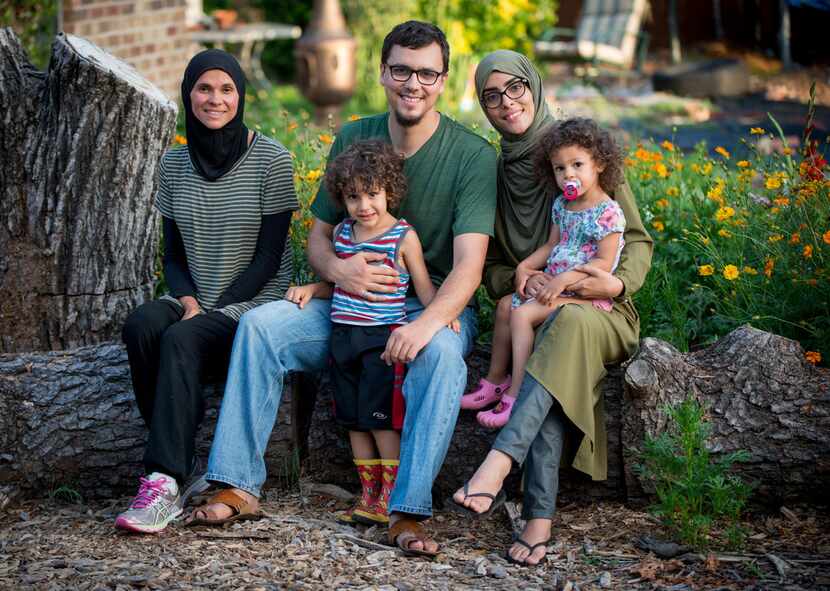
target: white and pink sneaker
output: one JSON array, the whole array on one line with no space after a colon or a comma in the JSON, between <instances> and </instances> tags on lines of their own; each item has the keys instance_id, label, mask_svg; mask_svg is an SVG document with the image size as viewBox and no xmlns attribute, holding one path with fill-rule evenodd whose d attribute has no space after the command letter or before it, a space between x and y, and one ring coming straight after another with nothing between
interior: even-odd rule
<instances>
[{"instance_id":1,"label":"white and pink sneaker","mask_svg":"<svg viewBox=\"0 0 830 591\"><path fill-rule=\"evenodd\" d=\"M181 515L183 508L176 481L171 477L161 473L155 472L145 477L141 477L139 489L129 508L118 516L115 522L116 528L139 533L156 533L162 531L174 520Z\"/></svg>"}]
</instances>

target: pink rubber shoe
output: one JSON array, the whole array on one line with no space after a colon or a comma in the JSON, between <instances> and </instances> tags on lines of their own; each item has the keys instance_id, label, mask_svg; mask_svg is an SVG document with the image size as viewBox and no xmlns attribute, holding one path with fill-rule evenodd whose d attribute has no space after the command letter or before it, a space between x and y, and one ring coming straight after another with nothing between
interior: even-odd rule
<instances>
[{"instance_id":1,"label":"pink rubber shoe","mask_svg":"<svg viewBox=\"0 0 830 591\"><path fill-rule=\"evenodd\" d=\"M489 411L484 411L477 413L477 421L484 427L492 429L498 429L502 427L508 422L516 399L508 395L503 395L499 404Z\"/></svg>"},{"instance_id":2,"label":"pink rubber shoe","mask_svg":"<svg viewBox=\"0 0 830 591\"><path fill-rule=\"evenodd\" d=\"M461 408L469 410L479 410L497 401L501 398L503 393L509 389L511 382L509 375L503 384L494 384L483 378L480 379L478 387L472 392L461 397Z\"/></svg>"}]
</instances>

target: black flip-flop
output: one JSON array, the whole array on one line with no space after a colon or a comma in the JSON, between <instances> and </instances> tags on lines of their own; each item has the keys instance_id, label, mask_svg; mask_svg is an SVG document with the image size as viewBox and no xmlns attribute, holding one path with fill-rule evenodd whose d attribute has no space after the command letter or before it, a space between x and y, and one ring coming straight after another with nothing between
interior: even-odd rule
<instances>
[{"instance_id":1,"label":"black flip-flop","mask_svg":"<svg viewBox=\"0 0 830 591\"><path fill-rule=\"evenodd\" d=\"M502 488L496 495L484 492L475 493L469 494L469 483L465 483L463 488L465 499L472 497L483 497L491 499L490 507L485 512L478 512L455 501L454 497L450 497L450 503L449 508L458 513L477 519L485 519L491 516L495 510L502 506L506 500L506 494Z\"/></svg>"},{"instance_id":2,"label":"black flip-flop","mask_svg":"<svg viewBox=\"0 0 830 591\"><path fill-rule=\"evenodd\" d=\"M532 546L525 541L520 537L516 536L513 543L517 543L523 546L529 550L529 556L533 555L535 549L541 546L547 546L550 542L552 538L549 538ZM530 564L523 560L514 559L510 554L508 549L505 554L507 559L510 563L525 567L538 566L541 562L534 564Z\"/></svg>"}]
</instances>

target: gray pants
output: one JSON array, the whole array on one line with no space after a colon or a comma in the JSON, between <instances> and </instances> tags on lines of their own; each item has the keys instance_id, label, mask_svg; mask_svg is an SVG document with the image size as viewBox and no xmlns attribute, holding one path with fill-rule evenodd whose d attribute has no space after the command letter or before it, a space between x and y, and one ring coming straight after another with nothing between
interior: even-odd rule
<instances>
[{"instance_id":1,"label":"gray pants","mask_svg":"<svg viewBox=\"0 0 830 591\"><path fill-rule=\"evenodd\" d=\"M551 519L555 512L559 481L559 469L567 420L560 405L547 390L531 376L526 374L508 423L501 430L492 448L506 454L519 464L524 464L524 498L522 516L525 520L541 518Z\"/></svg>"}]
</instances>

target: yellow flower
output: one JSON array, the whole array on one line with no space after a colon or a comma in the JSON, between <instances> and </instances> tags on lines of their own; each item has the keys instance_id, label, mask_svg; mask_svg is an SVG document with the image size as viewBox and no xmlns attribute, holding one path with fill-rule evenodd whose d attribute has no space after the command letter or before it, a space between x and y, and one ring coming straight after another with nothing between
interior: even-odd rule
<instances>
[{"instance_id":1,"label":"yellow flower","mask_svg":"<svg viewBox=\"0 0 830 591\"><path fill-rule=\"evenodd\" d=\"M715 216L717 221L722 222L731 217L735 215L735 211L732 207L724 206L719 208L716 212Z\"/></svg>"},{"instance_id":2,"label":"yellow flower","mask_svg":"<svg viewBox=\"0 0 830 591\"><path fill-rule=\"evenodd\" d=\"M651 224L653 228L659 232L660 232L664 231L665 227L662 221L658 220L654 220Z\"/></svg>"},{"instance_id":3,"label":"yellow flower","mask_svg":"<svg viewBox=\"0 0 830 591\"><path fill-rule=\"evenodd\" d=\"M824 242L827 244L830 244L830 230L828 230L828 231L824 233L822 237Z\"/></svg>"},{"instance_id":4,"label":"yellow flower","mask_svg":"<svg viewBox=\"0 0 830 591\"><path fill-rule=\"evenodd\" d=\"M744 266L743 269L743 273L750 275L757 275L758 271L754 268L750 266Z\"/></svg>"},{"instance_id":5,"label":"yellow flower","mask_svg":"<svg viewBox=\"0 0 830 591\"><path fill-rule=\"evenodd\" d=\"M703 237L701 240L701 241L703 245L707 245L710 243L710 239L707 237Z\"/></svg>"},{"instance_id":6,"label":"yellow flower","mask_svg":"<svg viewBox=\"0 0 830 591\"><path fill-rule=\"evenodd\" d=\"M718 234L722 237L726 238L730 238L733 234L731 232L723 228L718 231Z\"/></svg>"},{"instance_id":7,"label":"yellow flower","mask_svg":"<svg viewBox=\"0 0 830 591\"><path fill-rule=\"evenodd\" d=\"M764 129L759 127L753 127L749 130L752 135L757 135L766 133Z\"/></svg>"},{"instance_id":8,"label":"yellow flower","mask_svg":"<svg viewBox=\"0 0 830 591\"><path fill-rule=\"evenodd\" d=\"M779 234L773 234L768 237L768 241L772 243L778 242L782 240L783 239L783 235Z\"/></svg>"},{"instance_id":9,"label":"yellow flower","mask_svg":"<svg viewBox=\"0 0 830 591\"><path fill-rule=\"evenodd\" d=\"M666 189L666 194L670 197L674 197L678 195L679 195L679 189L676 187L670 187Z\"/></svg>"},{"instance_id":10,"label":"yellow flower","mask_svg":"<svg viewBox=\"0 0 830 591\"><path fill-rule=\"evenodd\" d=\"M695 163L693 163L691 164L691 168L695 173L699 173L701 172L701 168L699 164Z\"/></svg>"},{"instance_id":11,"label":"yellow flower","mask_svg":"<svg viewBox=\"0 0 830 591\"><path fill-rule=\"evenodd\" d=\"M820 362L822 358L820 352L814 351L807 351L804 356L806 361L811 364L815 365Z\"/></svg>"},{"instance_id":12,"label":"yellow flower","mask_svg":"<svg viewBox=\"0 0 830 591\"><path fill-rule=\"evenodd\" d=\"M313 182L319 179L322 175L322 171L319 169L316 169L309 171L306 175L305 179L310 182Z\"/></svg>"},{"instance_id":13,"label":"yellow flower","mask_svg":"<svg viewBox=\"0 0 830 591\"><path fill-rule=\"evenodd\" d=\"M714 269L712 265L706 264L708 265L703 265L698 267L698 272L700 276L709 276L713 275L714 271Z\"/></svg>"},{"instance_id":14,"label":"yellow flower","mask_svg":"<svg viewBox=\"0 0 830 591\"><path fill-rule=\"evenodd\" d=\"M800 234L796 232L792 234L790 238L789 243L793 245L800 243Z\"/></svg>"},{"instance_id":15,"label":"yellow flower","mask_svg":"<svg viewBox=\"0 0 830 591\"><path fill-rule=\"evenodd\" d=\"M665 140L659 145L665 149L670 152L672 152L676 149L672 142Z\"/></svg>"},{"instance_id":16,"label":"yellow flower","mask_svg":"<svg viewBox=\"0 0 830 591\"><path fill-rule=\"evenodd\" d=\"M767 189L777 189L781 187L781 179L776 176L768 176L766 179L765 185Z\"/></svg>"},{"instance_id":17,"label":"yellow flower","mask_svg":"<svg viewBox=\"0 0 830 591\"><path fill-rule=\"evenodd\" d=\"M721 146L717 146L714 151L719 154L726 159L730 159L730 154L726 149Z\"/></svg>"},{"instance_id":18,"label":"yellow flower","mask_svg":"<svg viewBox=\"0 0 830 591\"><path fill-rule=\"evenodd\" d=\"M813 253L813 246L808 244L803 247L803 249L802 253L804 258L811 258Z\"/></svg>"},{"instance_id":19,"label":"yellow flower","mask_svg":"<svg viewBox=\"0 0 830 591\"><path fill-rule=\"evenodd\" d=\"M665 178L669 176L669 172L667 166L661 162L653 164L653 168L660 178Z\"/></svg>"},{"instance_id":20,"label":"yellow flower","mask_svg":"<svg viewBox=\"0 0 830 591\"><path fill-rule=\"evenodd\" d=\"M712 171L713 165L711 162L707 162L701 169L701 173L705 175L709 175Z\"/></svg>"},{"instance_id":21,"label":"yellow flower","mask_svg":"<svg viewBox=\"0 0 830 591\"><path fill-rule=\"evenodd\" d=\"M739 168L747 168L750 166L750 162L746 160L741 160L736 163Z\"/></svg>"},{"instance_id":22,"label":"yellow flower","mask_svg":"<svg viewBox=\"0 0 830 591\"><path fill-rule=\"evenodd\" d=\"M668 199L662 198L655 202L655 205L659 208L664 208L668 207L669 203Z\"/></svg>"},{"instance_id":23,"label":"yellow flower","mask_svg":"<svg viewBox=\"0 0 830 591\"><path fill-rule=\"evenodd\" d=\"M319 135L318 136L319 141L325 144L331 144L333 141L333 137L329 134L324 133Z\"/></svg>"},{"instance_id":24,"label":"yellow flower","mask_svg":"<svg viewBox=\"0 0 830 591\"><path fill-rule=\"evenodd\" d=\"M782 153L786 156L787 156L791 155L793 151L792 150L790 147L785 147L782 151Z\"/></svg>"},{"instance_id":25,"label":"yellow flower","mask_svg":"<svg viewBox=\"0 0 830 591\"><path fill-rule=\"evenodd\" d=\"M723 270L723 275L727 280L732 281L738 278L740 272L735 265L726 265Z\"/></svg>"},{"instance_id":26,"label":"yellow flower","mask_svg":"<svg viewBox=\"0 0 830 591\"><path fill-rule=\"evenodd\" d=\"M768 211L772 214L778 214L780 210L781 209L777 207L773 207Z\"/></svg>"},{"instance_id":27,"label":"yellow flower","mask_svg":"<svg viewBox=\"0 0 830 591\"><path fill-rule=\"evenodd\" d=\"M774 267L775 263L773 258L768 257L765 262L764 271L764 275L769 278L770 278L773 272Z\"/></svg>"},{"instance_id":28,"label":"yellow flower","mask_svg":"<svg viewBox=\"0 0 830 591\"><path fill-rule=\"evenodd\" d=\"M644 181L647 181L652 179L652 174L648 172L644 172L640 174L640 179Z\"/></svg>"},{"instance_id":29,"label":"yellow flower","mask_svg":"<svg viewBox=\"0 0 830 591\"><path fill-rule=\"evenodd\" d=\"M348 120L351 121L356 121L360 119L360 116L356 114L353 114L349 116Z\"/></svg>"}]
</instances>

